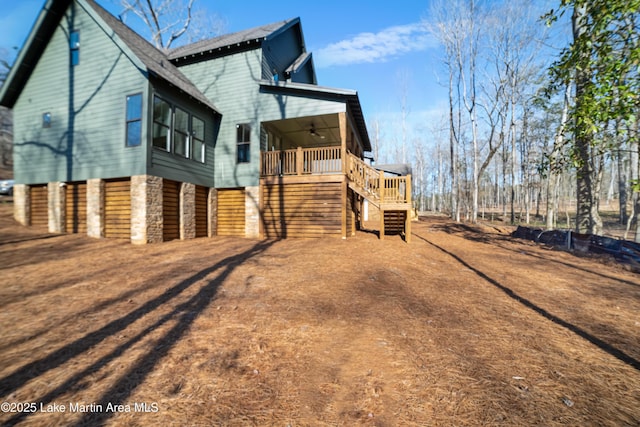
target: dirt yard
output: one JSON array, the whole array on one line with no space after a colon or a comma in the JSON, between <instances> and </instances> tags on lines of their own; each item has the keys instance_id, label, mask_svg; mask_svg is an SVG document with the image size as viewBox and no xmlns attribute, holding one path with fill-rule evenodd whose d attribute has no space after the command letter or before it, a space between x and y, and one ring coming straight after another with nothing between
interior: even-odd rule
<instances>
[{"instance_id":1,"label":"dirt yard","mask_svg":"<svg viewBox=\"0 0 640 427\"><path fill-rule=\"evenodd\" d=\"M265 241L229 238L201 239L140 246L117 240L96 240L76 235L51 235L14 224L8 204L0 205L0 396L2 425L153 426L493 426L497 425L640 426L640 276L605 260L579 257L508 237L511 230L465 226L434 217L414 223L411 245L394 235L381 242L375 234L363 232L351 239Z\"/></svg>"}]
</instances>

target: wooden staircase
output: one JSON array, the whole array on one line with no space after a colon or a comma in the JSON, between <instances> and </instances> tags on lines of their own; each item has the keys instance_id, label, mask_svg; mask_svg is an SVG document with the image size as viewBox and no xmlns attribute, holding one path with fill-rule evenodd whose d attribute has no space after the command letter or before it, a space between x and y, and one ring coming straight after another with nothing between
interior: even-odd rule
<instances>
[{"instance_id":1,"label":"wooden staircase","mask_svg":"<svg viewBox=\"0 0 640 427\"><path fill-rule=\"evenodd\" d=\"M402 219L404 219L403 231L406 242L410 242L411 234L411 175L397 177L393 176L385 176L383 171L377 169L367 164L361 159L351 153L347 153L346 170L349 188L375 206L380 210L380 240L384 239L385 229L395 229L402 226Z\"/></svg>"}]
</instances>

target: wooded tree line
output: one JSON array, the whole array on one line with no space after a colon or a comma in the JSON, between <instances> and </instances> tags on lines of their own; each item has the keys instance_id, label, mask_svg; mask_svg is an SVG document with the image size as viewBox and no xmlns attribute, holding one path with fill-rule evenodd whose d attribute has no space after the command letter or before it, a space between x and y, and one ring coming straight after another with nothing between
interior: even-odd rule
<instances>
[{"instance_id":1,"label":"wooded tree line","mask_svg":"<svg viewBox=\"0 0 640 427\"><path fill-rule=\"evenodd\" d=\"M511 222L530 222L534 216L544 220L548 228L565 227L588 233L601 234L603 225L599 213L604 204L617 204L621 224L640 223L640 200L638 196L639 168L637 115L640 95L638 32L640 1L584 0L562 0L555 10L541 10L539 2L528 0L489 2L477 0L437 0L432 2L428 24L444 51L443 66L447 76L448 102L447 116L430 130L432 145L417 140L414 144L414 197L418 209L445 212L456 220L476 221L489 215Z\"/></svg>"},{"instance_id":2,"label":"wooded tree line","mask_svg":"<svg viewBox=\"0 0 640 427\"><path fill-rule=\"evenodd\" d=\"M12 152L13 144L13 125L12 114L10 110L4 107L0 107L0 167L11 168L13 164ZM9 61L7 58L7 54L4 50L0 49L0 87L2 87L10 69ZM7 178L4 176L0 176L0 179Z\"/></svg>"}]
</instances>

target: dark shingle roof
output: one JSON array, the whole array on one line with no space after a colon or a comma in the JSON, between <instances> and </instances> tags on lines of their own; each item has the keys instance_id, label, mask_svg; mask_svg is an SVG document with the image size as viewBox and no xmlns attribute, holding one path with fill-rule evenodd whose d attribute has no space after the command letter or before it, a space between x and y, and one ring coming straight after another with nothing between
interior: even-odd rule
<instances>
[{"instance_id":1,"label":"dark shingle roof","mask_svg":"<svg viewBox=\"0 0 640 427\"><path fill-rule=\"evenodd\" d=\"M176 59L205 52L217 50L228 47L240 45L253 42L259 42L299 22L300 18L294 18L249 29L204 40L172 49L168 54L170 60Z\"/></svg>"},{"instance_id":2,"label":"dark shingle roof","mask_svg":"<svg viewBox=\"0 0 640 427\"><path fill-rule=\"evenodd\" d=\"M218 111L214 104L196 88L194 84L180 71L170 62L166 55L96 3L94 0L85 0L126 45L145 66L149 72L166 81L193 98L217 112Z\"/></svg>"},{"instance_id":3,"label":"dark shingle roof","mask_svg":"<svg viewBox=\"0 0 640 427\"><path fill-rule=\"evenodd\" d=\"M392 164L374 165L374 168L381 170L385 172L400 176L404 176L412 174L412 169L411 164L404 164L398 163L400 164Z\"/></svg>"},{"instance_id":4,"label":"dark shingle roof","mask_svg":"<svg viewBox=\"0 0 640 427\"><path fill-rule=\"evenodd\" d=\"M27 81L28 81L48 42L72 0L48 0L43 7L36 20L7 77L4 83L0 89L0 104L9 108L13 107Z\"/></svg>"}]
</instances>

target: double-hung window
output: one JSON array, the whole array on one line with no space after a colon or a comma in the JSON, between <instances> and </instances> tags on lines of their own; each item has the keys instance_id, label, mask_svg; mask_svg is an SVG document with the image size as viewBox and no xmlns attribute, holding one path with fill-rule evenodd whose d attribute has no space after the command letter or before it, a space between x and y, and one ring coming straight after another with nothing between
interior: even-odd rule
<instances>
[{"instance_id":1,"label":"double-hung window","mask_svg":"<svg viewBox=\"0 0 640 427\"><path fill-rule=\"evenodd\" d=\"M250 163L250 142L251 128L249 124L237 124L237 163Z\"/></svg>"},{"instance_id":2,"label":"double-hung window","mask_svg":"<svg viewBox=\"0 0 640 427\"><path fill-rule=\"evenodd\" d=\"M170 104L157 96L154 96L153 107L153 146L167 151L171 151L170 136L172 113Z\"/></svg>"},{"instance_id":3,"label":"double-hung window","mask_svg":"<svg viewBox=\"0 0 640 427\"><path fill-rule=\"evenodd\" d=\"M205 125L204 121L192 115L192 141L193 159L200 162L205 163Z\"/></svg>"},{"instance_id":4,"label":"double-hung window","mask_svg":"<svg viewBox=\"0 0 640 427\"><path fill-rule=\"evenodd\" d=\"M153 107L153 139L152 146L185 158L190 158L203 163L205 162L205 122L187 111L177 106L171 104L158 96L154 96Z\"/></svg>"},{"instance_id":5,"label":"double-hung window","mask_svg":"<svg viewBox=\"0 0 640 427\"><path fill-rule=\"evenodd\" d=\"M176 106L174 116L174 126L173 131L174 153L184 157L190 157L189 138L189 114L185 111L177 107Z\"/></svg>"},{"instance_id":6,"label":"double-hung window","mask_svg":"<svg viewBox=\"0 0 640 427\"><path fill-rule=\"evenodd\" d=\"M142 137L141 135L142 127L142 94L138 93L139 94L130 95L126 97L126 146L129 147L140 146Z\"/></svg>"}]
</instances>

